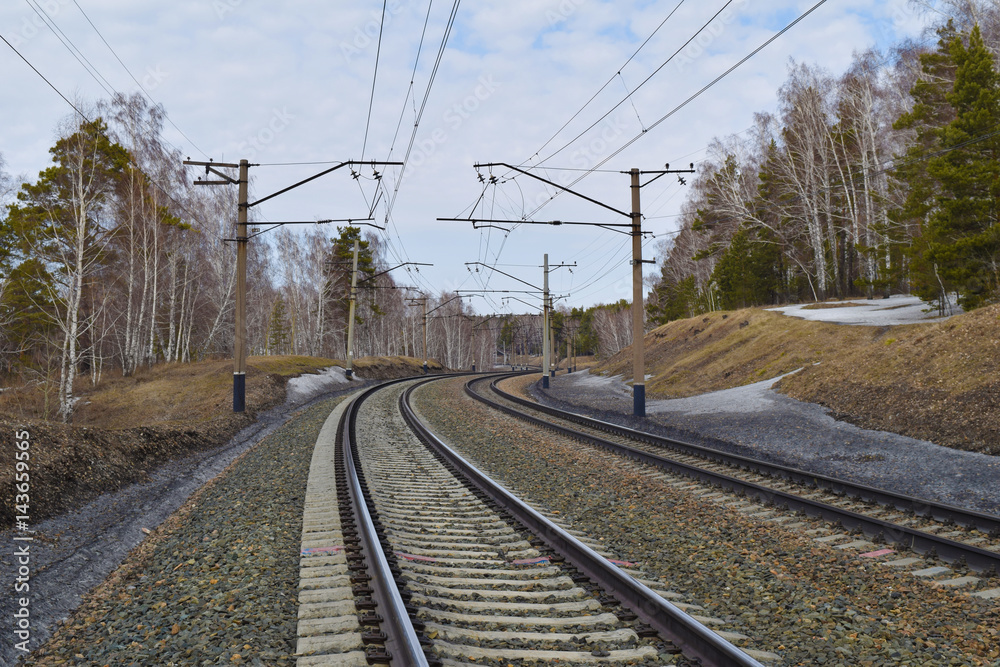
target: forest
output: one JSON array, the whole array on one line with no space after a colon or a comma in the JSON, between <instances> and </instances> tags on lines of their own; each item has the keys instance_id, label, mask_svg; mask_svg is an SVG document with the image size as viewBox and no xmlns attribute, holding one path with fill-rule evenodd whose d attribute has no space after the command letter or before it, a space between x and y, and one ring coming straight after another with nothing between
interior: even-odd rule
<instances>
[{"instance_id":1,"label":"forest","mask_svg":"<svg viewBox=\"0 0 1000 667\"><path fill-rule=\"evenodd\" d=\"M0 388L41 395L41 417L70 421L82 386L98 386L103 377L132 376L153 365L233 356L236 273L236 198L225 188L196 188L177 151L167 147L161 136L166 113L137 94L99 103L86 117L72 116L58 131L49 166L33 179L8 175L0 158ZM429 294L395 282L381 236L350 226L316 225L292 232L287 226L248 242L247 298L247 335L250 355L303 355L345 360L353 246L359 244L358 279L354 356L424 356L424 321L428 356L453 369L522 363L541 354L541 317L536 314L477 315L469 302L452 293ZM554 330L561 355L601 352L609 356L631 341L618 332L617 305L605 316L602 307L557 313ZM614 327L614 332L603 345L594 332Z\"/></svg>"},{"instance_id":2,"label":"forest","mask_svg":"<svg viewBox=\"0 0 1000 667\"><path fill-rule=\"evenodd\" d=\"M998 72L1000 9L995 3L955 0L933 15L927 40L901 43L884 53L873 50L854 54L849 69L838 76L806 63L789 62L787 79L777 92L777 111L756 113L747 131L713 140L683 208L679 233L663 241L658 255L664 258L646 304L651 325L715 310L850 297L876 298L895 293L914 293L944 313L996 302L1000 285L1000 233L997 202L1000 186L1000 76Z\"/></svg>"},{"instance_id":3,"label":"forest","mask_svg":"<svg viewBox=\"0 0 1000 667\"><path fill-rule=\"evenodd\" d=\"M1000 287L997 197L1000 186L1000 53L1000 8L980 0L951 0L935 15L926 39L854 54L848 71L836 76L810 64L791 62L773 113L758 112L745 132L713 139L692 183L677 232L659 243L660 274L648 281L647 330L665 322L715 310L837 298L913 293L944 312L996 302ZM156 364L232 357L234 346L236 200L230 188L195 188L179 153L162 139L166 111L137 94L100 101L57 127L49 166L34 177L8 174L0 152L0 388L39 394L45 418L70 421L82 387L112 376L133 376ZM542 353L541 315L482 315L455 292L428 293L405 285L408 273L396 271L382 236L360 228L315 225L254 236L248 247L247 344L251 355L296 354L345 360L353 242L360 246L354 356L423 356L425 322L428 357L452 369L521 363ZM633 342L628 301L571 309L560 306L552 317L557 354L611 356Z\"/></svg>"}]
</instances>

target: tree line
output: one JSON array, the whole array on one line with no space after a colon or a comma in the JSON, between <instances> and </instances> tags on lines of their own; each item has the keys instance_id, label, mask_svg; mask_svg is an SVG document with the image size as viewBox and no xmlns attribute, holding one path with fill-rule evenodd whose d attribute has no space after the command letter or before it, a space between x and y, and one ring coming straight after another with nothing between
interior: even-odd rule
<instances>
[{"instance_id":1,"label":"tree line","mask_svg":"<svg viewBox=\"0 0 1000 667\"><path fill-rule=\"evenodd\" d=\"M915 42L900 43L885 53L871 50L855 54L847 71L836 77L817 67L791 61L787 79L779 90L777 113L755 113L752 126L745 132L713 140L683 208L679 233L661 244L662 266L647 303L647 317L657 324L713 310L835 298L912 293L946 311L956 304L968 310L997 300L1000 289L1000 232L997 201L1000 185L1000 78L996 45L1000 39L1000 9L993 3L958 1L945 3L949 20L933 26L937 44L932 49Z\"/></svg>"},{"instance_id":2,"label":"tree line","mask_svg":"<svg viewBox=\"0 0 1000 667\"><path fill-rule=\"evenodd\" d=\"M69 420L83 384L95 386L108 374L130 376L156 364L232 357L234 344L236 200L229 188L196 188L183 168L181 155L162 140L165 111L137 95L116 97L64 122L50 151L52 162L33 179L8 175L0 156L0 386L15 386L43 397L42 417ZM427 357L455 369L521 362L541 355L541 317L530 315L479 316L458 294L405 288L390 275L394 267L381 236L350 227L318 226L294 233L286 227L250 240L247 255L247 340L251 355L293 354L345 359L353 248L359 246L354 355L423 357L426 302ZM577 354L614 353L624 344L621 332L607 325L604 307L556 313L556 342L565 357L574 338Z\"/></svg>"}]
</instances>

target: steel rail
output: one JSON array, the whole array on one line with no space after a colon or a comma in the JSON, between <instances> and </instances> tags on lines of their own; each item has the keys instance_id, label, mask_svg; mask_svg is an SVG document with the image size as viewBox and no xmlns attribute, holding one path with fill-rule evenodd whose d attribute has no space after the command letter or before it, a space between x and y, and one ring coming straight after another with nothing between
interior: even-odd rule
<instances>
[{"instance_id":1,"label":"steel rail","mask_svg":"<svg viewBox=\"0 0 1000 667\"><path fill-rule=\"evenodd\" d=\"M963 560L973 571L1000 573L1000 553L994 552L806 498L766 487L616 443L549 422L493 401L475 392L471 385L489 378L479 378L465 384L467 394L489 406L515 417L555 431L563 435L614 451L625 456L748 496L766 504L782 507L840 524L847 530L861 530L869 539L879 539L908 548L918 553L933 555L949 563ZM957 516L977 527L984 521L992 534L997 534L1000 518L900 495L802 471L725 453L676 440L664 438L541 405L510 395L496 387L497 377L490 385L503 398L546 414L632 438L735 466L823 488L843 489L839 493L866 499L886 499L883 503L916 512L920 509L937 519L941 514L958 524Z\"/></svg>"},{"instance_id":2,"label":"steel rail","mask_svg":"<svg viewBox=\"0 0 1000 667\"><path fill-rule=\"evenodd\" d=\"M357 416L364 401L375 393L391 385L413 379L405 378L381 383L365 391L353 400L343 415L338 432L347 471L348 489L356 516L361 544L371 576L372 597L377 603L377 608L383 618L382 627L387 637L385 641L386 652L391 656L392 664L419 667L428 667L429 663L413 625L383 549L365 498L365 493L354 460L356 436L355 431Z\"/></svg>"},{"instance_id":3,"label":"steel rail","mask_svg":"<svg viewBox=\"0 0 1000 667\"><path fill-rule=\"evenodd\" d=\"M996 516L885 490L739 455L727 453L675 439L659 436L536 403L510 394L499 388L495 379L491 384L491 389L504 399L562 419L607 432L749 470L830 491L836 494L893 507L901 511L906 511L920 517L929 517L938 521L976 529L994 536L1000 536L1000 516Z\"/></svg>"},{"instance_id":4,"label":"steel rail","mask_svg":"<svg viewBox=\"0 0 1000 667\"><path fill-rule=\"evenodd\" d=\"M400 405L404 418L410 427L426 445L450 463L474 485L491 498L570 563L619 600L645 622L683 651L686 656L700 659L702 665L720 667L763 667L760 663L629 575L533 509L508 490L472 465L433 434L417 417L409 403L411 393L423 383L418 383L406 390L400 397Z\"/></svg>"}]
</instances>

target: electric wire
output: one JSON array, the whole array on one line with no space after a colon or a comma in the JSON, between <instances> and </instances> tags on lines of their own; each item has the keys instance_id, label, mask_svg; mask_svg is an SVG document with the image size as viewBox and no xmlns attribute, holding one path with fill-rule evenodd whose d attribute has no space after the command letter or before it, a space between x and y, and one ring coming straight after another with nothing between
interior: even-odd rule
<instances>
[{"instance_id":1,"label":"electric wire","mask_svg":"<svg viewBox=\"0 0 1000 667\"><path fill-rule=\"evenodd\" d=\"M99 72L48 15L43 8L31 0L24 0L28 5L62 44L84 69L106 93L109 97L113 96L114 87Z\"/></svg>"},{"instance_id":2,"label":"electric wire","mask_svg":"<svg viewBox=\"0 0 1000 667\"><path fill-rule=\"evenodd\" d=\"M396 181L392 196L388 202L386 216L390 214L394 206L412 150L422 117L426 109L427 103L455 22L460 5L462 0L454 0L453 4L435 60L414 125L400 171L400 178Z\"/></svg>"},{"instance_id":3,"label":"electric wire","mask_svg":"<svg viewBox=\"0 0 1000 667\"><path fill-rule=\"evenodd\" d=\"M385 19L387 0L383 0L383 4L378 37L374 70L373 75L369 105L367 116L366 126L361 154L361 159L363 162L371 122L371 118L377 81L377 77L380 59L381 45Z\"/></svg>"},{"instance_id":4,"label":"electric wire","mask_svg":"<svg viewBox=\"0 0 1000 667\"><path fill-rule=\"evenodd\" d=\"M616 104L585 129L560 148L541 160L538 165L543 164L569 147L627 101L667 65L718 18L735 0L727 0L724 5L687 40L625 97ZM643 130L643 134L654 127L652 126Z\"/></svg>"},{"instance_id":5,"label":"electric wire","mask_svg":"<svg viewBox=\"0 0 1000 667\"><path fill-rule=\"evenodd\" d=\"M592 103L615 79L621 72L659 31L683 4L685 0L681 0L677 4L650 35L641 44L618 70L615 75L612 75L584 105L576 112L537 150L533 153L532 158L536 157ZM526 161L517 166L523 167L528 162Z\"/></svg>"},{"instance_id":6,"label":"electric wire","mask_svg":"<svg viewBox=\"0 0 1000 667\"><path fill-rule=\"evenodd\" d=\"M92 122L86 114L82 111L72 102L47 78L29 61L1 34L0 39L34 71L37 75L88 123Z\"/></svg>"},{"instance_id":7,"label":"electric wire","mask_svg":"<svg viewBox=\"0 0 1000 667\"><path fill-rule=\"evenodd\" d=\"M129 75L149 101L156 107L158 104L122 60L104 36L77 1L73 0L74 4L118 62ZM179 127L175 123L168 115L164 114L167 121L176 130L200 153L207 158L207 154Z\"/></svg>"},{"instance_id":8,"label":"electric wire","mask_svg":"<svg viewBox=\"0 0 1000 667\"><path fill-rule=\"evenodd\" d=\"M598 163L597 168L602 166L628 148L651 131L710 89L765 48L824 4L828 0L820 0L779 31L766 40L747 55L658 119L645 130L629 140ZM550 202L552 198L538 206L528 215L533 215ZM590 174L585 173L572 182L569 187L574 186Z\"/></svg>"}]
</instances>

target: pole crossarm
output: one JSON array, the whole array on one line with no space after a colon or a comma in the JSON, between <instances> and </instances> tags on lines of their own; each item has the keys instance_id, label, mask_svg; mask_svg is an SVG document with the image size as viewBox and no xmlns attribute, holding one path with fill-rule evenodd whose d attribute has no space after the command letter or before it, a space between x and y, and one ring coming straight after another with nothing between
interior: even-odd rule
<instances>
[{"instance_id":1,"label":"pole crossarm","mask_svg":"<svg viewBox=\"0 0 1000 667\"><path fill-rule=\"evenodd\" d=\"M456 292L460 294L493 293L506 293L529 294L537 294L542 293L542 290L456 290Z\"/></svg>"},{"instance_id":2,"label":"pole crossarm","mask_svg":"<svg viewBox=\"0 0 1000 667\"><path fill-rule=\"evenodd\" d=\"M501 274L513 279L536 290L540 290L541 288L494 267L482 262L477 261L475 262L465 262L466 266L475 265L479 265Z\"/></svg>"},{"instance_id":3,"label":"pole crossarm","mask_svg":"<svg viewBox=\"0 0 1000 667\"><path fill-rule=\"evenodd\" d=\"M215 163L212 161L207 162L199 161L192 161L189 159L182 162L184 165L195 166L204 166L206 175L210 173L215 174L224 180L220 181L210 181L199 179L194 182L195 185L209 185L232 184L238 184L239 181L224 173L217 170L215 167L232 168L238 168L241 166L237 163Z\"/></svg>"},{"instance_id":4,"label":"pole crossarm","mask_svg":"<svg viewBox=\"0 0 1000 667\"><path fill-rule=\"evenodd\" d=\"M688 169L679 169L671 170L669 163L665 165L665 170L659 170L639 171L639 175L656 174L656 176L645 183L639 185L640 188L645 187L663 176L669 174L695 173L694 163L690 163ZM626 171L622 171L621 174L629 174L632 172ZM681 178L681 184L683 185L687 183Z\"/></svg>"},{"instance_id":5,"label":"pole crossarm","mask_svg":"<svg viewBox=\"0 0 1000 667\"><path fill-rule=\"evenodd\" d=\"M266 201L323 176L346 166L362 165L379 166L402 166L402 162L395 161L391 162L387 161L372 161L360 162L352 160L348 160L300 181L271 194L261 198L256 201L247 204L248 208L256 206Z\"/></svg>"},{"instance_id":6,"label":"pole crossarm","mask_svg":"<svg viewBox=\"0 0 1000 667\"><path fill-rule=\"evenodd\" d=\"M439 221L462 222L471 222L479 228L485 226L481 223L531 224L556 226L567 225L579 225L609 227L631 227L631 223L603 223L579 221L554 220L548 221L522 220L496 219L462 218L448 218L443 217L435 219Z\"/></svg>"},{"instance_id":7,"label":"pole crossarm","mask_svg":"<svg viewBox=\"0 0 1000 667\"><path fill-rule=\"evenodd\" d=\"M475 168L501 166L505 167L547 184L614 212L625 217L631 217L631 215L597 200L577 192L559 184L531 173L507 163L498 162L494 163L474 164Z\"/></svg>"},{"instance_id":8,"label":"pole crossarm","mask_svg":"<svg viewBox=\"0 0 1000 667\"><path fill-rule=\"evenodd\" d=\"M515 300L523 304L542 312L543 309L533 304L527 302L519 298L515 297L505 297L502 299L506 301L509 300Z\"/></svg>"},{"instance_id":9,"label":"pole crossarm","mask_svg":"<svg viewBox=\"0 0 1000 667\"><path fill-rule=\"evenodd\" d=\"M398 265L363 279L358 282L364 282L372 280L380 276L390 272L396 269L401 267L410 265L423 266L432 266L434 265L429 263L409 262L405 262Z\"/></svg>"}]
</instances>

